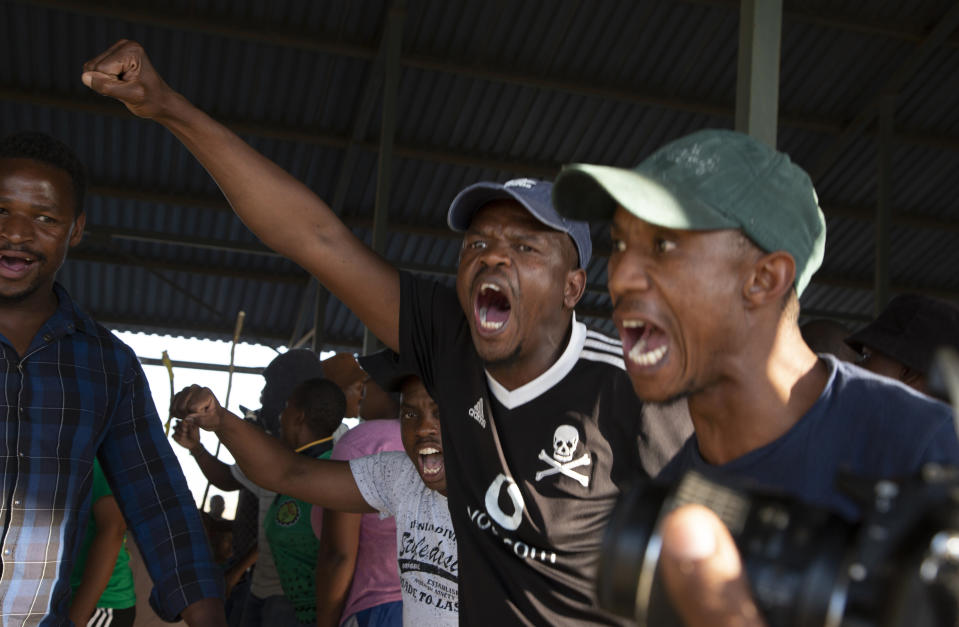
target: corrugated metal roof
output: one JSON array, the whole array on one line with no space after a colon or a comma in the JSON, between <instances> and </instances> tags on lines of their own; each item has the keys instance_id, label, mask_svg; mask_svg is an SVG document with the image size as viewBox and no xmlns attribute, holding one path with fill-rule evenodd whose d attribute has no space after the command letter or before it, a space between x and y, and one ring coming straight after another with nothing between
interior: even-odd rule
<instances>
[{"instance_id":1,"label":"corrugated metal roof","mask_svg":"<svg viewBox=\"0 0 959 627\"><path fill-rule=\"evenodd\" d=\"M209 176L167 131L88 91L79 81L80 64L123 36L141 41L168 82L330 202L343 189L339 211L357 235L369 242L375 201L382 96L376 58L391 3L383 1L321 2L306 0L182 0L127 3L55 0L26 2L0 1L0 25L5 63L0 66L0 134L29 127L55 134L74 148L90 169L89 234L62 270L61 278L79 301L112 327L227 339L238 309L247 311L246 338L277 346L303 334L314 320L315 285L297 265L268 252L229 210ZM409 0L405 4L386 257L399 266L453 283L459 238L445 231L445 210L457 191L474 181L526 175L551 177L564 162L582 161L631 166L668 140L703 127L732 127L735 105L739 17L737 0L645 1L528 0ZM843 131L879 97L955 3L948 0L785 0L782 36L779 146L812 173L829 223L826 260L803 299L804 312L860 323L872 314L878 157L876 124L870 123L842 150L835 149ZM959 39L954 32L904 75L895 100L890 268L892 285L959 299L959 167ZM322 336L335 347L358 346L363 328L337 299L328 298ZM608 330L605 258L599 253L588 268L590 288L580 307L592 323ZM594 232L598 252L607 248L601 225Z\"/></svg>"}]
</instances>

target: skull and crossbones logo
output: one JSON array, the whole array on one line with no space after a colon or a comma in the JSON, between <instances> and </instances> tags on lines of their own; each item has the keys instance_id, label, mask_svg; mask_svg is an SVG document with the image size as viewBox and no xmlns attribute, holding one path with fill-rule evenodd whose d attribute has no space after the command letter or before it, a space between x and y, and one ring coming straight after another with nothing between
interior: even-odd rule
<instances>
[{"instance_id":1,"label":"skull and crossbones logo","mask_svg":"<svg viewBox=\"0 0 959 627\"><path fill-rule=\"evenodd\" d=\"M589 453L584 453L581 457L574 459L574 453L579 441L579 435L577 429L570 425L561 425L555 431L553 437L553 452L552 456L546 453L545 449L541 449L538 458L547 463L549 467L536 473L534 480L538 481L546 477L558 474L562 474L579 482L583 487L587 487L589 480L588 476L574 471L571 469L589 465L591 461Z\"/></svg>"}]
</instances>

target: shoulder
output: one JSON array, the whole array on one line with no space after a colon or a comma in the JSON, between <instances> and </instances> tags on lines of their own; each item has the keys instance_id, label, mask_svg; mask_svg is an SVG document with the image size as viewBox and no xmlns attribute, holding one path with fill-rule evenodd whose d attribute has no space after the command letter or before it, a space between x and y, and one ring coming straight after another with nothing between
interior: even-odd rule
<instances>
[{"instance_id":1,"label":"shoulder","mask_svg":"<svg viewBox=\"0 0 959 627\"><path fill-rule=\"evenodd\" d=\"M959 441L956 436L951 408L942 402L917 392L897 381L876 375L850 364L840 363L836 367L834 377L824 394L829 401L819 423L848 440L857 440L871 453L915 461L946 461L959 464Z\"/></svg>"},{"instance_id":2,"label":"shoulder","mask_svg":"<svg viewBox=\"0 0 959 627\"><path fill-rule=\"evenodd\" d=\"M124 384L146 381L143 370L135 351L105 327L91 320L90 325L85 328L79 327L72 343L73 349L73 358L77 364L88 369L102 371L106 374L119 376Z\"/></svg>"},{"instance_id":3,"label":"shoulder","mask_svg":"<svg viewBox=\"0 0 959 627\"><path fill-rule=\"evenodd\" d=\"M337 442L333 449L332 459L345 460L386 450L398 450L402 448L399 424L397 420L374 420L359 423L345 433Z\"/></svg>"},{"instance_id":4,"label":"shoulder","mask_svg":"<svg viewBox=\"0 0 959 627\"><path fill-rule=\"evenodd\" d=\"M625 365L623 359L622 342L618 339L584 326L585 336L579 355L580 360L588 363L605 364L625 373Z\"/></svg>"},{"instance_id":5,"label":"shoulder","mask_svg":"<svg viewBox=\"0 0 959 627\"><path fill-rule=\"evenodd\" d=\"M398 486L402 483L407 475L416 474L417 481L419 481L418 474L414 465L404 451L384 451L356 458L349 460L351 471L355 476L360 475L371 476L378 479L383 479Z\"/></svg>"},{"instance_id":6,"label":"shoulder","mask_svg":"<svg viewBox=\"0 0 959 627\"><path fill-rule=\"evenodd\" d=\"M832 391L840 405L862 408L867 413L877 413L884 415L896 413L909 420L937 420L950 419L952 411L946 404L916 391L898 381L874 374L855 365L837 361L832 386Z\"/></svg>"},{"instance_id":7,"label":"shoulder","mask_svg":"<svg viewBox=\"0 0 959 627\"><path fill-rule=\"evenodd\" d=\"M417 300L428 300L435 297L456 299L455 289L447 286L435 280L422 278L406 271L400 271L401 305L406 304L410 304Z\"/></svg>"}]
</instances>

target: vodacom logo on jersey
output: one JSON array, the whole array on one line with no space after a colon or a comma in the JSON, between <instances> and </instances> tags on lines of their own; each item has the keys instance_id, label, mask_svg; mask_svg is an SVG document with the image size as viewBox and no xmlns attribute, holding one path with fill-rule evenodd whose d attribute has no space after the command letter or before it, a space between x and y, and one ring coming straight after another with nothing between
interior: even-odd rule
<instances>
[{"instance_id":1,"label":"vodacom logo on jersey","mask_svg":"<svg viewBox=\"0 0 959 627\"><path fill-rule=\"evenodd\" d=\"M511 536L509 532L516 531L522 523L525 504L519 488L513 479L500 472L487 489L484 501L485 511L468 506L467 509L470 520L481 530L499 538L515 556L521 559L529 559L555 564L557 557L555 552L532 546ZM509 508L500 507L501 497L504 493L509 501Z\"/></svg>"}]
</instances>

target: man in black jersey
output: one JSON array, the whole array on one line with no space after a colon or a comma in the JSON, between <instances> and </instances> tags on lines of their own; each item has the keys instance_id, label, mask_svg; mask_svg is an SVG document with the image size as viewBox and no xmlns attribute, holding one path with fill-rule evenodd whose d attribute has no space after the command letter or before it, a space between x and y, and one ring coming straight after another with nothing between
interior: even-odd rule
<instances>
[{"instance_id":1,"label":"man in black jersey","mask_svg":"<svg viewBox=\"0 0 959 627\"><path fill-rule=\"evenodd\" d=\"M572 313L585 288L590 248L588 226L558 217L549 200L550 183L528 179L472 185L456 196L447 218L452 228L465 232L455 291L399 271L360 242L319 197L164 84L137 43L121 41L84 66L83 82L99 93L119 99L136 115L158 121L175 134L211 174L241 219L263 242L305 268L342 301L421 378L441 409L450 511L457 537L461 569L460 618L469 624L607 624L619 622L596 607L593 581L604 526L625 482L658 470L690 432L688 417L645 416L625 374L619 341L588 330Z\"/></svg>"}]
</instances>

